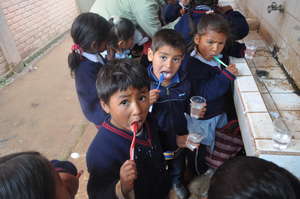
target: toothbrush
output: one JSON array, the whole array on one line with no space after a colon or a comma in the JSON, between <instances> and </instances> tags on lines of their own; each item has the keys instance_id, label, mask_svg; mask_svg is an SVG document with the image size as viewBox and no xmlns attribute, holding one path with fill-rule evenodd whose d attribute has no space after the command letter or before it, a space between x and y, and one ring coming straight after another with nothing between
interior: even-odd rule
<instances>
[{"instance_id":1,"label":"toothbrush","mask_svg":"<svg viewBox=\"0 0 300 199\"><path fill-rule=\"evenodd\" d=\"M160 75L159 82L156 88L156 89L160 89L159 88L161 84L164 80L165 76L165 74L163 71Z\"/></svg>"},{"instance_id":2,"label":"toothbrush","mask_svg":"<svg viewBox=\"0 0 300 199\"><path fill-rule=\"evenodd\" d=\"M227 67L229 66L222 61L216 56L213 56L214 59L219 63L226 67Z\"/></svg>"},{"instance_id":3,"label":"toothbrush","mask_svg":"<svg viewBox=\"0 0 300 199\"><path fill-rule=\"evenodd\" d=\"M131 124L131 129L133 133L133 136L132 141L130 147L130 160L134 160L134 151L136 140L136 136L138 127L138 123L136 122L135 122Z\"/></svg>"},{"instance_id":4,"label":"toothbrush","mask_svg":"<svg viewBox=\"0 0 300 199\"><path fill-rule=\"evenodd\" d=\"M159 89L161 84L164 80L165 76L165 72L161 72L163 73L160 73L159 81L157 86L156 89ZM152 104L149 108L149 112L152 112L153 105Z\"/></svg>"}]
</instances>

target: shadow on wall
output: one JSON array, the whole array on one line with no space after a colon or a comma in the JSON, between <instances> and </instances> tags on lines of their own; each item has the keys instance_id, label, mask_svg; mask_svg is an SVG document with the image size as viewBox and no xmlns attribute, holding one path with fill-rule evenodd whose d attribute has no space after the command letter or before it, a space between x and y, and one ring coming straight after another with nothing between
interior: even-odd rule
<instances>
[{"instance_id":1,"label":"shadow on wall","mask_svg":"<svg viewBox=\"0 0 300 199\"><path fill-rule=\"evenodd\" d=\"M92 5L95 1L96 0L76 0L77 2L77 4L79 8L81 13L84 12L89 12L90 9Z\"/></svg>"}]
</instances>

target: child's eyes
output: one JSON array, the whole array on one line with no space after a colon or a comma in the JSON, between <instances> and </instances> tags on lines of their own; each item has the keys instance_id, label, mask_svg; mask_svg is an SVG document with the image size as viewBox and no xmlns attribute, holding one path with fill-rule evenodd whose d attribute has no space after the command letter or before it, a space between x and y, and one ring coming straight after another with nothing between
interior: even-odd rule
<instances>
[{"instance_id":1,"label":"child's eyes","mask_svg":"<svg viewBox=\"0 0 300 199\"><path fill-rule=\"evenodd\" d=\"M181 61L181 58L177 57L178 58L173 58L173 62L177 63Z\"/></svg>"},{"instance_id":2,"label":"child's eyes","mask_svg":"<svg viewBox=\"0 0 300 199\"><path fill-rule=\"evenodd\" d=\"M140 101L144 101L148 98L145 96L141 96L140 99Z\"/></svg>"},{"instance_id":3,"label":"child's eyes","mask_svg":"<svg viewBox=\"0 0 300 199\"><path fill-rule=\"evenodd\" d=\"M120 105L126 105L130 102L127 100L122 100L120 103Z\"/></svg>"},{"instance_id":4,"label":"child's eyes","mask_svg":"<svg viewBox=\"0 0 300 199\"><path fill-rule=\"evenodd\" d=\"M167 60L167 56L160 56L160 59L164 61Z\"/></svg>"}]
</instances>

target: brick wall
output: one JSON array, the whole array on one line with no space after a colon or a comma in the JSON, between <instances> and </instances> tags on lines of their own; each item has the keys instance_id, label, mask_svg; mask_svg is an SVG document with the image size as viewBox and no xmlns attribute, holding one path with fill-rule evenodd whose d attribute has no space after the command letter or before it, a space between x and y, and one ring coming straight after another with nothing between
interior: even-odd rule
<instances>
[{"instance_id":1,"label":"brick wall","mask_svg":"<svg viewBox=\"0 0 300 199\"><path fill-rule=\"evenodd\" d=\"M21 58L25 58L36 50L41 48L58 36L69 29L74 18L78 15L79 11L75 0L0 0L0 7L5 17L10 30L14 39ZM2 59L0 55L0 60Z\"/></svg>"}]
</instances>

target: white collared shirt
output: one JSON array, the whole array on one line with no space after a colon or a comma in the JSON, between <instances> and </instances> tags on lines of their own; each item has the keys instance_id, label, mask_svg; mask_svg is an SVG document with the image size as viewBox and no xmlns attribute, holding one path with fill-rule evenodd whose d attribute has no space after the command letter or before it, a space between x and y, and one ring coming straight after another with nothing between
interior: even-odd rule
<instances>
[{"instance_id":1,"label":"white collared shirt","mask_svg":"<svg viewBox=\"0 0 300 199\"><path fill-rule=\"evenodd\" d=\"M98 53L92 54L93 53L82 52L82 56L83 56L87 59L93 62L97 63L101 63L103 66L105 63L103 57L99 54Z\"/></svg>"},{"instance_id":2,"label":"white collared shirt","mask_svg":"<svg viewBox=\"0 0 300 199\"><path fill-rule=\"evenodd\" d=\"M195 48L190 54L190 56L195 58L204 63L209 65L213 67L219 67L217 68L221 69L221 67L220 63L219 63L213 59L211 60L210 61L202 57L200 53L198 53L198 52ZM220 54L216 56L219 58L222 58L223 56L224 55Z\"/></svg>"}]
</instances>

